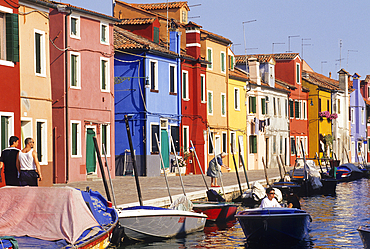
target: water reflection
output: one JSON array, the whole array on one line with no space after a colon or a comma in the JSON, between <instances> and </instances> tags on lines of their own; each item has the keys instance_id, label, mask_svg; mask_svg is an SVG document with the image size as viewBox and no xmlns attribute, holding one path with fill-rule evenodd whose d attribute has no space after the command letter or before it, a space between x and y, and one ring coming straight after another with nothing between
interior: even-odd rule
<instances>
[{"instance_id":1,"label":"water reflection","mask_svg":"<svg viewBox=\"0 0 370 249\"><path fill-rule=\"evenodd\" d=\"M226 223L211 223L206 226L203 232L194 233L183 238L173 239L156 242L139 243L122 246L121 248L256 248L260 249L269 248L300 248L363 248L357 229L359 225L365 225L370 224L370 195L369 191L370 179L363 179L352 182L343 182L338 184L337 189L337 193L336 197L324 196L301 198L301 203L302 209L308 212L311 216L313 220L310 226L309 238L296 244L290 244L278 245L271 241L267 241L263 244L248 244L239 223L235 220L230 221Z\"/></svg>"}]
</instances>

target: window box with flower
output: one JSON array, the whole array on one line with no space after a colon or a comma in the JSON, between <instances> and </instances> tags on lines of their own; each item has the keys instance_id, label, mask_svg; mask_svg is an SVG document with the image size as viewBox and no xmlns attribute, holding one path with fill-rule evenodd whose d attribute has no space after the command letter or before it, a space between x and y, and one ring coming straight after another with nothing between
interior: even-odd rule
<instances>
[{"instance_id":1,"label":"window box with flower","mask_svg":"<svg viewBox=\"0 0 370 249\"><path fill-rule=\"evenodd\" d=\"M319 112L319 115L318 113L320 120L323 120L323 118L327 118L328 121L330 121L334 119L337 119L338 117L339 116L335 113L330 114L330 112L328 111L322 111L324 112Z\"/></svg>"}]
</instances>

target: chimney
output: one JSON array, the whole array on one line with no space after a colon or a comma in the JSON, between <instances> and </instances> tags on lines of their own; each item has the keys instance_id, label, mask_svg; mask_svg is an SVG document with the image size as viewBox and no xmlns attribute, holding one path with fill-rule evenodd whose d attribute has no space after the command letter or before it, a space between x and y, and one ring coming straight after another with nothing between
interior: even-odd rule
<instances>
[{"instance_id":1,"label":"chimney","mask_svg":"<svg viewBox=\"0 0 370 249\"><path fill-rule=\"evenodd\" d=\"M169 48L171 52L172 51L180 55L180 44L181 42L180 37L181 35L177 28L171 28L170 30L169 28L170 38L170 44Z\"/></svg>"},{"instance_id":2,"label":"chimney","mask_svg":"<svg viewBox=\"0 0 370 249\"><path fill-rule=\"evenodd\" d=\"M260 64L255 57L252 57L248 59L248 64L250 77L251 81L255 82L258 84L256 85L261 85L261 80L259 68Z\"/></svg>"},{"instance_id":3,"label":"chimney","mask_svg":"<svg viewBox=\"0 0 370 249\"><path fill-rule=\"evenodd\" d=\"M359 79L361 76L356 73L352 76L353 78L353 89L358 90L360 90L360 83Z\"/></svg>"},{"instance_id":4,"label":"chimney","mask_svg":"<svg viewBox=\"0 0 370 249\"><path fill-rule=\"evenodd\" d=\"M344 91L348 91L348 74L349 76L348 72L343 69L342 68L339 72L338 70L339 78L339 88Z\"/></svg>"},{"instance_id":5,"label":"chimney","mask_svg":"<svg viewBox=\"0 0 370 249\"><path fill-rule=\"evenodd\" d=\"M331 78L331 72L329 72L329 78Z\"/></svg>"},{"instance_id":6,"label":"chimney","mask_svg":"<svg viewBox=\"0 0 370 249\"><path fill-rule=\"evenodd\" d=\"M197 59L200 57L201 50L200 39L200 28L202 27L192 22L190 22L185 26L186 30L186 50L187 54Z\"/></svg>"}]
</instances>

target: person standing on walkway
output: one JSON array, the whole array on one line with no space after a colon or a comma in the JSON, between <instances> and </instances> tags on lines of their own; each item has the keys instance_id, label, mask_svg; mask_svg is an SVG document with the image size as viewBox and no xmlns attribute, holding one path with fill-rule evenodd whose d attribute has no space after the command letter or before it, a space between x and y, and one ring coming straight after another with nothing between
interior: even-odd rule
<instances>
[{"instance_id":1,"label":"person standing on walkway","mask_svg":"<svg viewBox=\"0 0 370 249\"><path fill-rule=\"evenodd\" d=\"M2 168L4 168L5 182L6 186L19 186L18 170L16 165L18 154L20 150L18 149L17 149L19 142L19 138L15 136L11 136L9 139L9 144L11 146L7 148L2 151L0 159L0 173Z\"/></svg>"},{"instance_id":2,"label":"person standing on walkway","mask_svg":"<svg viewBox=\"0 0 370 249\"><path fill-rule=\"evenodd\" d=\"M211 178L211 187L219 187L221 186L217 185L217 178L219 178L221 173L221 168L222 167L223 167L229 171L230 171L230 168L224 165L222 159L226 157L227 154L224 152L220 153L222 154L217 155L209 162L209 166L207 172L207 176L210 176ZM216 160L217 158L217 162L216 164ZM217 167L217 166L221 166L221 167Z\"/></svg>"},{"instance_id":3,"label":"person standing on walkway","mask_svg":"<svg viewBox=\"0 0 370 249\"><path fill-rule=\"evenodd\" d=\"M20 151L18 157L17 163L17 167L20 172L20 185L23 186L38 186L38 177L42 182L42 176L38 159L37 153L34 149L33 151L34 144L34 140L31 138L26 138L25 141L25 148Z\"/></svg>"}]
</instances>

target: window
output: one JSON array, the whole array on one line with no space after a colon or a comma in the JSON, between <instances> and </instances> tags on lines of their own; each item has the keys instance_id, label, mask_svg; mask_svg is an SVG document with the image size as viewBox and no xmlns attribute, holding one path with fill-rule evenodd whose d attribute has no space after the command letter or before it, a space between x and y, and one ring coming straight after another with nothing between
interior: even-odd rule
<instances>
[{"instance_id":1,"label":"window","mask_svg":"<svg viewBox=\"0 0 370 249\"><path fill-rule=\"evenodd\" d=\"M213 92L211 91L209 91L207 92L208 96L207 102L208 104L208 113L209 115L213 115Z\"/></svg>"},{"instance_id":2,"label":"window","mask_svg":"<svg viewBox=\"0 0 370 249\"><path fill-rule=\"evenodd\" d=\"M48 164L47 155L47 124L46 120L36 120L36 149L38 157L38 159L41 165L46 165Z\"/></svg>"},{"instance_id":3,"label":"window","mask_svg":"<svg viewBox=\"0 0 370 249\"><path fill-rule=\"evenodd\" d=\"M202 103L206 102L206 96L205 91L206 93L205 80L205 75L201 75L200 78L201 76L201 101Z\"/></svg>"},{"instance_id":4,"label":"window","mask_svg":"<svg viewBox=\"0 0 370 249\"><path fill-rule=\"evenodd\" d=\"M283 154L283 138L284 137L280 136L280 146L279 153L280 155Z\"/></svg>"},{"instance_id":5,"label":"window","mask_svg":"<svg viewBox=\"0 0 370 249\"><path fill-rule=\"evenodd\" d=\"M229 69L234 70L234 56L233 55L229 55Z\"/></svg>"},{"instance_id":6,"label":"window","mask_svg":"<svg viewBox=\"0 0 370 249\"><path fill-rule=\"evenodd\" d=\"M299 107L300 103L297 99L295 102L295 118L299 119L300 117L300 105Z\"/></svg>"},{"instance_id":7,"label":"window","mask_svg":"<svg viewBox=\"0 0 370 249\"><path fill-rule=\"evenodd\" d=\"M183 147L184 151L188 151L189 147L189 126L183 126Z\"/></svg>"},{"instance_id":8,"label":"window","mask_svg":"<svg viewBox=\"0 0 370 249\"><path fill-rule=\"evenodd\" d=\"M180 150L179 132L179 127L177 126L171 126L170 129L171 135L174 145L176 152L179 152ZM170 148L171 146L171 152L173 152L173 149L171 144Z\"/></svg>"},{"instance_id":9,"label":"window","mask_svg":"<svg viewBox=\"0 0 370 249\"><path fill-rule=\"evenodd\" d=\"M80 18L79 16L75 16L71 15L70 18L70 36L73 38L80 39Z\"/></svg>"},{"instance_id":10,"label":"window","mask_svg":"<svg viewBox=\"0 0 370 249\"><path fill-rule=\"evenodd\" d=\"M108 91L110 90L110 86L109 73L110 73L109 66L109 60L106 58L100 58L101 70L100 69L101 75L100 74L101 90L104 91Z\"/></svg>"},{"instance_id":11,"label":"window","mask_svg":"<svg viewBox=\"0 0 370 249\"><path fill-rule=\"evenodd\" d=\"M353 121L355 121L354 114L354 108L350 108L351 110L350 115L351 113L350 117L352 124L356 123Z\"/></svg>"},{"instance_id":12,"label":"window","mask_svg":"<svg viewBox=\"0 0 370 249\"><path fill-rule=\"evenodd\" d=\"M110 156L110 125L108 124L102 124L101 127L101 141L102 155L103 153L103 144L107 156Z\"/></svg>"},{"instance_id":13,"label":"window","mask_svg":"<svg viewBox=\"0 0 370 249\"><path fill-rule=\"evenodd\" d=\"M81 88L81 65L80 54L75 52L69 52L71 53L70 58L71 69L70 76L70 84L71 88Z\"/></svg>"},{"instance_id":14,"label":"window","mask_svg":"<svg viewBox=\"0 0 370 249\"><path fill-rule=\"evenodd\" d=\"M250 151L251 155L253 153L257 153L257 136L255 135L251 135L250 137L249 135L249 141Z\"/></svg>"},{"instance_id":15,"label":"window","mask_svg":"<svg viewBox=\"0 0 370 249\"><path fill-rule=\"evenodd\" d=\"M280 117L281 115L281 111L280 98L277 98L277 113Z\"/></svg>"},{"instance_id":16,"label":"window","mask_svg":"<svg viewBox=\"0 0 370 249\"><path fill-rule=\"evenodd\" d=\"M341 111L340 99L338 99L338 104L337 108L338 110L337 111L339 115ZM370 146L369 145L369 147L370 147Z\"/></svg>"},{"instance_id":17,"label":"window","mask_svg":"<svg viewBox=\"0 0 370 249\"><path fill-rule=\"evenodd\" d=\"M226 95L225 93L221 93L221 116L226 116Z\"/></svg>"},{"instance_id":18,"label":"window","mask_svg":"<svg viewBox=\"0 0 370 249\"><path fill-rule=\"evenodd\" d=\"M293 155L296 154L295 139L294 137L290 137L291 154Z\"/></svg>"},{"instance_id":19,"label":"window","mask_svg":"<svg viewBox=\"0 0 370 249\"><path fill-rule=\"evenodd\" d=\"M364 124L365 116L365 112L363 108L361 110L361 124Z\"/></svg>"},{"instance_id":20,"label":"window","mask_svg":"<svg viewBox=\"0 0 370 249\"><path fill-rule=\"evenodd\" d=\"M41 76L46 76L46 65L45 46L45 32L36 30L34 31L35 37L35 71L36 75Z\"/></svg>"},{"instance_id":21,"label":"window","mask_svg":"<svg viewBox=\"0 0 370 249\"><path fill-rule=\"evenodd\" d=\"M227 134L224 132L222 132L222 152L228 153L227 152Z\"/></svg>"},{"instance_id":22,"label":"window","mask_svg":"<svg viewBox=\"0 0 370 249\"><path fill-rule=\"evenodd\" d=\"M208 152L209 154L213 154L214 152L213 147L213 143L214 133L212 132L210 132L208 138Z\"/></svg>"},{"instance_id":23,"label":"window","mask_svg":"<svg viewBox=\"0 0 370 249\"><path fill-rule=\"evenodd\" d=\"M213 69L213 52L211 48L207 48L207 60L212 64L208 64L207 68L209 69Z\"/></svg>"},{"instance_id":24,"label":"window","mask_svg":"<svg viewBox=\"0 0 370 249\"><path fill-rule=\"evenodd\" d=\"M9 147L9 140L10 136L14 134L14 114L12 113L0 113L1 121L0 125L1 131L0 135L1 145L1 150L5 149L5 148Z\"/></svg>"},{"instance_id":25,"label":"window","mask_svg":"<svg viewBox=\"0 0 370 249\"><path fill-rule=\"evenodd\" d=\"M296 65L296 78L297 76L296 81L299 85L301 81L300 64L298 62Z\"/></svg>"},{"instance_id":26,"label":"window","mask_svg":"<svg viewBox=\"0 0 370 249\"><path fill-rule=\"evenodd\" d=\"M278 115L277 114L276 107L276 100L274 96L273 98L273 108L274 116Z\"/></svg>"},{"instance_id":27,"label":"window","mask_svg":"<svg viewBox=\"0 0 370 249\"><path fill-rule=\"evenodd\" d=\"M184 9L181 14L182 14L182 23L187 23L187 13Z\"/></svg>"},{"instance_id":28,"label":"window","mask_svg":"<svg viewBox=\"0 0 370 249\"><path fill-rule=\"evenodd\" d=\"M235 110L241 111L240 110L240 93L239 88L234 88L234 106Z\"/></svg>"},{"instance_id":29,"label":"window","mask_svg":"<svg viewBox=\"0 0 370 249\"><path fill-rule=\"evenodd\" d=\"M236 136L235 132L231 132L230 135L230 142L233 153L234 154L236 154Z\"/></svg>"},{"instance_id":30,"label":"window","mask_svg":"<svg viewBox=\"0 0 370 249\"><path fill-rule=\"evenodd\" d=\"M330 103L329 99L328 101L327 99L327 111L331 112Z\"/></svg>"},{"instance_id":31,"label":"window","mask_svg":"<svg viewBox=\"0 0 370 249\"><path fill-rule=\"evenodd\" d=\"M264 114L262 115L266 114L266 99L265 98L261 98L261 114Z\"/></svg>"},{"instance_id":32,"label":"window","mask_svg":"<svg viewBox=\"0 0 370 249\"><path fill-rule=\"evenodd\" d=\"M290 114L290 118L293 118L294 116L294 111L293 100L289 100L289 106Z\"/></svg>"},{"instance_id":33,"label":"window","mask_svg":"<svg viewBox=\"0 0 370 249\"><path fill-rule=\"evenodd\" d=\"M288 101L289 100L285 99L285 117L288 117Z\"/></svg>"},{"instance_id":34,"label":"window","mask_svg":"<svg viewBox=\"0 0 370 249\"><path fill-rule=\"evenodd\" d=\"M224 73L226 72L226 65L225 56L225 52L221 52L220 56L221 64L221 72Z\"/></svg>"},{"instance_id":35,"label":"window","mask_svg":"<svg viewBox=\"0 0 370 249\"><path fill-rule=\"evenodd\" d=\"M169 74L170 84L170 93L177 93L177 89L176 74L176 65L170 65L169 68L169 72L170 76Z\"/></svg>"},{"instance_id":36,"label":"window","mask_svg":"<svg viewBox=\"0 0 370 249\"><path fill-rule=\"evenodd\" d=\"M149 61L150 67L149 66L150 84L150 90L153 91L158 91L158 62L156 61L151 60Z\"/></svg>"},{"instance_id":37,"label":"window","mask_svg":"<svg viewBox=\"0 0 370 249\"><path fill-rule=\"evenodd\" d=\"M159 28L157 27L153 27L153 42L158 44L159 42Z\"/></svg>"},{"instance_id":38,"label":"window","mask_svg":"<svg viewBox=\"0 0 370 249\"><path fill-rule=\"evenodd\" d=\"M322 111L321 108L321 98L319 98L318 101L318 111L321 112Z\"/></svg>"},{"instance_id":39,"label":"window","mask_svg":"<svg viewBox=\"0 0 370 249\"><path fill-rule=\"evenodd\" d=\"M156 138L156 134L157 135L158 141L159 143L160 139L159 128L160 128L158 124L151 124L151 153L159 153L159 150Z\"/></svg>"},{"instance_id":40,"label":"window","mask_svg":"<svg viewBox=\"0 0 370 249\"><path fill-rule=\"evenodd\" d=\"M303 119L307 119L307 105L306 101L303 101Z\"/></svg>"},{"instance_id":41,"label":"window","mask_svg":"<svg viewBox=\"0 0 370 249\"><path fill-rule=\"evenodd\" d=\"M103 44L108 45L109 43L109 25L105 23L100 23L100 42Z\"/></svg>"},{"instance_id":42,"label":"window","mask_svg":"<svg viewBox=\"0 0 370 249\"><path fill-rule=\"evenodd\" d=\"M269 105L268 107L269 103L269 98L267 95L265 98L266 106L266 110L265 114L269 114L269 107L268 109Z\"/></svg>"},{"instance_id":43,"label":"window","mask_svg":"<svg viewBox=\"0 0 370 249\"><path fill-rule=\"evenodd\" d=\"M189 100L189 88L188 75L188 71L182 71L182 98L185 100Z\"/></svg>"},{"instance_id":44,"label":"window","mask_svg":"<svg viewBox=\"0 0 370 249\"><path fill-rule=\"evenodd\" d=\"M276 136L273 136L273 145L272 143L273 150L273 154L276 154L277 148L276 149L277 145L276 140Z\"/></svg>"},{"instance_id":45,"label":"window","mask_svg":"<svg viewBox=\"0 0 370 249\"><path fill-rule=\"evenodd\" d=\"M81 157L81 122L79 121L71 121L71 153L72 157Z\"/></svg>"},{"instance_id":46,"label":"window","mask_svg":"<svg viewBox=\"0 0 370 249\"><path fill-rule=\"evenodd\" d=\"M13 9L1 6L0 13L0 65L11 66L12 68L15 64L11 62L19 62L19 46L18 23L18 14L13 14Z\"/></svg>"},{"instance_id":47,"label":"window","mask_svg":"<svg viewBox=\"0 0 370 249\"><path fill-rule=\"evenodd\" d=\"M250 96L249 99L249 113L256 113L256 97L254 96Z\"/></svg>"}]
</instances>

